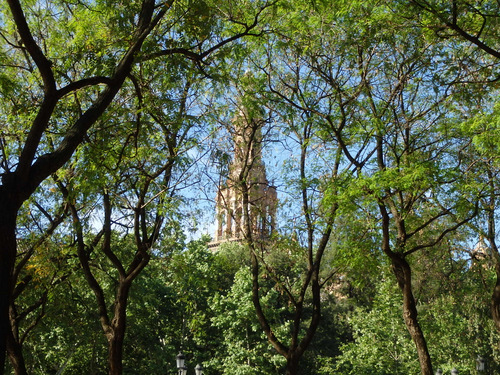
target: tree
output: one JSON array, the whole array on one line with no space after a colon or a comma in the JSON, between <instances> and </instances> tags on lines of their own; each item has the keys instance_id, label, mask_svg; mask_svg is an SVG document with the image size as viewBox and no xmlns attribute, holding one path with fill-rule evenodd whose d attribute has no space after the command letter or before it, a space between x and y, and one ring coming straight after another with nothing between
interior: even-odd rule
<instances>
[{"instance_id":1,"label":"tree","mask_svg":"<svg viewBox=\"0 0 500 375\"><path fill-rule=\"evenodd\" d=\"M93 76L69 78L65 83L59 81L62 77L56 74L56 70L47 53L43 51L30 28L21 4L17 0L12 0L8 3L16 28L12 28L8 42L12 48L11 52L16 60L21 60L21 72L33 72L40 85L40 90L36 89L33 94L40 99L37 110L33 111L36 115L25 128L29 131L27 137L19 142L19 155L4 155L2 179L0 194L1 217L0 222L0 236L4 239L0 255L0 301L0 368L3 372L5 360L5 345L9 330L8 319L8 310L13 291L11 280L16 254L16 223L17 213L23 202L27 200L44 179L61 167L68 161L77 146L82 142L86 132L105 110L116 94L130 71L136 54L141 48L145 39L167 11L166 6L155 14L154 1L145 1L142 5L138 24L132 26L130 46L118 63L113 73L107 78ZM52 119L56 114L56 108L59 102L64 102L69 95L87 87L95 86L106 83L106 88L98 94L93 104L73 123L69 124L54 152L45 151L39 147ZM61 23L68 19L70 11L58 16ZM19 34L19 40L12 37L14 29ZM20 121L28 121L19 117Z\"/></svg>"},{"instance_id":2,"label":"tree","mask_svg":"<svg viewBox=\"0 0 500 375\"><path fill-rule=\"evenodd\" d=\"M465 250L461 241L461 234L453 235L438 247L417 253L412 259L412 269L420 271L414 274L415 295L418 302L420 320L433 360L434 366L447 372L456 367L460 373L474 373L478 353L487 358L491 366L490 371L495 372L497 351L495 343L498 336L488 315L487 298L484 293L485 287L477 279L481 273L488 285L492 282L494 273L483 268L484 264L476 262L471 263L458 253ZM398 291L399 287L391 275L390 267L386 266L380 269L384 279L378 283L371 307L357 307L348 319L353 331L353 341L344 344L342 353L338 358L336 370L340 374L419 374L419 365L412 341L400 313L402 296Z\"/></svg>"},{"instance_id":3,"label":"tree","mask_svg":"<svg viewBox=\"0 0 500 375\"><path fill-rule=\"evenodd\" d=\"M483 82L488 90L492 89L497 79L495 71L500 57L498 42L498 32L499 5L495 2L477 2L453 1L448 4L431 1L413 0L409 2L412 6L407 14L409 19L434 33L438 41L444 43L453 38L455 44L447 63L452 67L457 60L461 67L478 72L473 77L474 82ZM500 268L498 264L498 250L495 239L495 226L494 213L496 205L494 175L496 174L495 168L490 165L486 184L489 185L489 198L483 198L485 215L487 224L482 230L477 227L479 236L488 240L493 256L494 263L497 270L497 283L492 292L491 303L492 316L498 331L500 328ZM481 140L491 132L476 123L472 135ZM481 119L487 118L491 119L496 115L492 113L477 116ZM490 153L488 157L497 158ZM489 160L485 164L492 164ZM484 152L484 148L480 146Z\"/></svg>"},{"instance_id":4,"label":"tree","mask_svg":"<svg viewBox=\"0 0 500 375\"><path fill-rule=\"evenodd\" d=\"M342 246L342 226L353 207L349 202L350 189L361 167L368 161L371 154L367 143L363 145L364 132L356 133L361 127L347 126L358 117L352 109L361 92L361 84L352 70L347 68L352 62L348 58L358 56L346 44L336 45L332 40L336 38L335 15L327 16L326 4L294 10L293 2L284 9L286 21L267 42L266 50L252 60L263 75L262 81L266 86L261 90L275 116L273 124L280 131L264 131L268 138L275 142L270 145L282 144L283 173L285 177L278 187L284 191L280 198L283 208L289 203L289 211L278 220L282 226L270 241L261 241L247 224L244 233L252 253L253 300L261 326L276 350L287 359L286 374L296 374L299 370L299 362L312 341L318 328L321 316L324 287L338 270L328 258L327 253ZM277 334L279 324L262 308L262 297L266 278L271 278L287 302L289 327L287 333ZM242 191L244 207L251 201L251 184L248 176L253 162L251 157L235 181ZM248 154L254 143L260 143L259 137L248 136L243 146L243 154ZM251 209L243 213L245 224L250 221ZM248 111L247 123L251 124L253 112ZM254 129L247 134L259 134ZM252 86L251 97L257 89ZM322 53L327 48L332 54ZM325 36L324 29L330 30Z\"/></svg>"},{"instance_id":5,"label":"tree","mask_svg":"<svg viewBox=\"0 0 500 375\"><path fill-rule=\"evenodd\" d=\"M353 331L353 341L344 343L341 354L336 364L336 370L341 374L375 374L380 375L415 374L418 367L418 363L409 334L404 323L400 317L402 299L397 289L397 285L390 278L390 276L377 284L378 290L374 296L373 304L369 307L357 307L348 319Z\"/></svg>"},{"instance_id":6,"label":"tree","mask_svg":"<svg viewBox=\"0 0 500 375\"><path fill-rule=\"evenodd\" d=\"M76 175L74 171L69 171L67 181L59 180L58 184L65 198L73 219L77 252L84 275L96 298L101 326L108 343L108 362L110 374L121 374L123 370L123 357L129 296L133 283L149 262L153 251L170 252L178 246L173 238L173 243L166 242L165 224L176 219L178 195L184 184L183 177L190 165L188 153L196 141L194 128L196 116L190 114L188 99L192 94L193 79L177 71L176 78L185 81L184 87L170 87L171 81L165 78L162 85L150 84L160 88L159 92L169 91L172 95L170 102L160 100L154 96L155 89L149 86L144 66L141 75L133 79L133 89L137 94L137 109L130 111L135 105L126 101L126 95L121 105L125 112L116 107L113 118L103 117L102 128L89 135L90 142L82 148L81 160L75 160L74 168L80 171L81 175ZM107 265L94 260L99 245L105 257ZM103 285L110 282L114 284L116 292L109 293ZM91 227L97 227L96 220L103 223L97 232ZM165 236L159 250L158 245L159 236ZM173 95L175 89L179 90L179 98ZM104 272L110 280L98 276ZM95 201L100 201L103 205L96 206ZM108 138L101 133L105 128ZM123 138L127 140L125 144L120 143Z\"/></svg>"},{"instance_id":7,"label":"tree","mask_svg":"<svg viewBox=\"0 0 500 375\"><path fill-rule=\"evenodd\" d=\"M339 144L325 146L322 142L322 120L312 108L316 103L309 103L300 86L299 92L292 92L284 79L277 78L281 91L274 89L267 97L260 97L261 83L267 84L267 77L261 80L247 72L242 80L243 92L238 103L238 114L234 120L236 131L235 154L240 160L229 175L229 183L237 190L242 203L241 220L236 222L250 251L253 286L252 297L261 327L277 352L286 359L286 374L296 374L299 370L299 361L311 342L318 327L321 315L321 289L336 270L330 270L322 280L322 261L336 224L339 197L348 186L348 172L343 169L343 153ZM259 206L260 197L255 193L263 182L255 177L254 168L261 168L262 150L268 139L274 136L273 129L265 126L262 105L267 100L281 103L271 109L279 113L283 126L280 130L286 135L279 142L295 145L283 152L297 153L284 162L291 177L285 182L289 187L290 200L300 201L291 214L299 216L286 218L291 223L297 219L297 227L282 235L278 232L271 234L265 229L271 227L274 219L267 213L273 210ZM281 319L277 319L262 307L267 283L266 278L270 278L289 308ZM294 66L287 72L294 81L302 79L301 66ZM289 322L286 333L276 334L283 318ZM305 234L295 241L290 237L295 229ZM270 69L275 68L270 61L277 61L269 58Z\"/></svg>"},{"instance_id":8,"label":"tree","mask_svg":"<svg viewBox=\"0 0 500 375\"><path fill-rule=\"evenodd\" d=\"M303 20L303 12L296 15L293 37L276 41L277 50L288 50L286 63L275 64L274 50L268 53L268 59L262 69L268 71L271 91L291 107L303 112L303 120L320 119L322 145L329 143L341 151L342 162L338 165L348 174L354 179L349 194L338 194L337 173L326 184L324 200L330 199L342 209L346 198L363 208L375 222L371 224L379 237L381 249L391 262L403 299L403 316L418 353L422 374L433 374L432 363L426 341L418 319L418 311L412 289L412 268L408 258L418 251L436 246L449 234L472 219L478 211L464 189L466 182L456 171L467 168L461 155L468 141L454 134L459 123L465 119L462 109L472 107L475 100L467 101L467 95L473 86L462 86L457 83L471 80L476 76L470 70L449 68L441 63L449 48L428 40L423 29L415 27L388 33L386 25L397 25L396 15L384 3L370 8L362 4L352 4L346 9L340 8L334 17L326 17L317 9L311 11L307 21ZM331 165L336 166L337 158L331 157ZM303 211L307 215L311 210L305 205ZM308 181L303 174L300 181Z\"/></svg>"},{"instance_id":9,"label":"tree","mask_svg":"<svg viewBox=\"0 0 500 375\"><path fill-rule=\"evenodd\" d=\"M10 14L3 12L3 28L2 63L9 71L2 78L2 92L12 99L2 104L2 112L8 127L2 128L2 184L0 188L0 237L4 239L0 253L0 367L4 369L6 340L9 331L8 310L14 287L11 282L16 253L16 222L18 211L43 181L69 161L76 149L85 139L87 131L96 123L110 105L131 72L141 50L141 58L146 60L166 56L180 55L198 62L200 68L208 58L242 36L253 35L262 12L271 5L266 2L257 4L253 2L247 7L230 3L221 8L204 2L194 6L181 1L171 2L157 2L149 0L127 4L127 9L104 2L76 3L61 1L46 5L35 4L28 9L17 0L8 0ZM240 7L249 13L236 14L234 9Z\"/></svg>"},{"instance_id":10,"label":"tree","mask_svg":"<svg viewBox=\"0 0 500 375\"><path fill-rule=\"evenodd\" d=\"M277 374L282 373L285 361L283 357L270 348L270 344L263 332L257 318L252 300L252 277L247 266L237 270L233 284L227 294L219 292L212 299L211 304L215 314L212 320L213 324L224 333L224 339L215 358L222 358L222 360L211 361L210 365L219 370L221 374L239 374L243 375L260 374ZM261 296L262 302L266 309L267 314L275 316L283 316L283 306L280 302L279 292L271 288ZM284 324L276 330L283 332L287 329Z\"/></svg>"}]
</instances>

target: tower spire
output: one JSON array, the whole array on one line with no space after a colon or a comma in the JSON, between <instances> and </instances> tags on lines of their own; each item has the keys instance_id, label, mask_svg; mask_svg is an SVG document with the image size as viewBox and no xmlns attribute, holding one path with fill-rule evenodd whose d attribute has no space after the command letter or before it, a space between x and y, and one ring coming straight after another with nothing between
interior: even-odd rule
<instances>
[{"instance_id":1,"label":"tower spire","mask_svg":"<svg viewBox=\"0 0 500 375\"><path fill-rule=\"evenodd\" d=\"M262 159L262 128L265 122L261 111L251 109L242 105L232 121L233 155L228 178L224 185L219 186L216 201L216 213L217 225L214 242L208 245L213 248L226 241L239 241L243 239L245 220L241 184L242 180L247 186L249 194L248 210L251 230L254 237L264 240L269 238L274 229L277 204L277 197L276 188L269 184L266 174L265 164Z\"/></svg>"}]
</instances>

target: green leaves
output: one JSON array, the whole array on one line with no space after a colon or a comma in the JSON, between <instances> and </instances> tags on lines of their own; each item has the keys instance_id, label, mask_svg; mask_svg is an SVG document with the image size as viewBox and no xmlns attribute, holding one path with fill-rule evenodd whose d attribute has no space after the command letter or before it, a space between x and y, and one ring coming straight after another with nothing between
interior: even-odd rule
<instances>
[{"instance_id":1,"label":"green leaves","mask_svg":"<svg viewBox=\"0 0 500 375\"><path fill-rule=\"evenodd\" d=\"M354 341L345 345L342 349L343 353L337 360L337 370L344 374L375 374L379 375L400 374L416 374L417 364L416 357L413 351L413 345L402 320L400 311L401 299L395 284L389 280L383 280L380 284L371 309L357 308L348 322L352 325Z\"/></svg>"},{"instance_id":2,"label":"green leaves","mask_svg":"<svg viewBox=\"0 0 500 375\"><path fill-rule=\"evenodd\" d=\"M463 123L462 128L465 134L471 138L476 148L484 157L489 158L493 157L495 158L499 155L498 142L500 135L500 104L493 102L491 109L487 108Z\"/></svg>"},{"instance_id":3,"label":"green leaves","mask_svg":"<svg viewBox=\"0 0 500 375\"><path fill-rule=\"evenodd\" d=\"M224 374L267 374L278 373L285 360L271 349L256 317L251 297L252 284L249 269L242 268L235 273L234 282L226 295L216 294L211 301L211 305L215 314L211 322L224 333L224 339L220 355L223 360L217 359L210 361L211 366ZM270 290L263 298L263 304L271 314L275 315L279 314L275 301L275 291ZM283 333L286 337L286 326Z\"/></svg>"},{"instance_id":4,"label":"green leaves","mask_svg":"<svg viewBox=\"0 0 500 375\"><path fill-rule=\"evenodd\" d=\"M119 281L111 260L100 253L104 192L111 206L112 250L120 262L130 262L145 248L155 264L131 288L126 366L129 372L162 373L181 345L191 359L202 360L213 373L258 374L282 373L286 360L271 349L255 314L247 248L228 243L215 254L206 249L206 238L185 245L186 238L197 230L207 206L193 208L193 202L213 199L218 182L228 177L233 144L229 124L239 109L250 119L262 119L263 159L281 200L276 232L258 256L261 305L276 337L287 346L292 336L302 340L319 305L312 304L317 295L329 325L321 332L335 348L343 341L343 355L314 346L304 356L303 373L411 374L417 372L414 350L401 319L401 299L391 279L380 275L391 262L382 252L383 234L392 252L409 259L431 352L439 366L469 371L473 343L493 358L495 335L482 332L476 327L489 326L486 310L473 307L487 305L486 292L472 286L491 283L491 275L481 280L470 266L466 250L474 236L457 225L479 210L478 223L495 211L500 135L497 95L498 4L493 2L379 1L314 0L256 1L177 0L171 3L153 3L153 15L166 12L144 43L116 97L89 130L81 133L81 145L51 182L43 183L18 214L18 246L23 252L52 220L65 185L65 200L82 218L74 229L84 229L84 246L97 242L89 253L92 269L106 294L106 308L114 303L114 288ZM54 153L74 126L110 87L118 62L134 41L143 1L56 1L50 2L22 1L33 37L49 61L57 89L69 86L37 134L41 134L28 168ZM26 305L62 270L73 269L67 283L49 293L48 323L27 340L30 365L49 373L50 363L61 363L69 357L68 371L83 373L90 362L94 372L104 371L105 343L99 333L92 297L76 268L76 256L67 248L76 238L67 223L52 241L39 245L23 271L38 285L21 298ZM4 5L0 5L2 42L0 49L0 173L6 177L19 166L19 158L46 92L43 78ZM380 205L387 209L389 224L382 229ZM58 322L57 303L70 312ZM309 289L314 277L325 289ZM205 164L213 163L218 174L207 173ZM439 336L461 347L441 344ZM484 234L484 224L470 223ZM446 296L439 289L447 281ZM78 332L94 332L88 339Z\"/></svg>"}]
</instances>

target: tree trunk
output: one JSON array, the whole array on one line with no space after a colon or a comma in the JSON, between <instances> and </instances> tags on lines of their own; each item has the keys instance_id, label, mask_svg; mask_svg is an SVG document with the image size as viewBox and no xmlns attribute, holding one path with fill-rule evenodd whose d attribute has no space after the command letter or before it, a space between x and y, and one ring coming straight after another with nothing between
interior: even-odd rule
<instances>
[{"instance_id":1,"label":"tree trunk","mask_svg":"<svg viewBox=\"0 0 500 375\"><path fill-rule=\"evenodd\" d=\"M297 375L299 372L299 362L300 356L295 355L295 353L293 353L288 356L287 357L286 370L285 374L288 375Z\"/></svg>"},{"instance_id":2,"label":"tree trunk","mask_svg":"<svg viewBox=\"0 0 500 375\"><path fill-rule=\"evenodd\" d=\"M108 336L108 355L109 375L121 375L123 371L123 352L124 332L113 332L113 334Z\"/></svg>"},{"instance_id":3,"label":"tree trunk","mask_svg":"<svg viewBox=\"0 0 500 375\"><path fill-rule=\"evenodd\" d=\"M108 341L108 355L109 375L121 375L123 371L123 350L126 327L126 313L128 301L128 297L131 284L129 281L120 280L120 283L118 287L114 310L114 316L111 323L111 334L107 335Z\"/></svg>"},{"instance_id":4,"label":"tree trunk","mask_svg":"<svg viewBox=\"0 0 500 375\"><path fill-rule=\"evenodd\" d=\"M416 346L418 356L422 375L433 375L433 371L432 367L431 358L428 350L426 341L418 321L418 314L415 300L413 295L411 282L412 280L411 269L407 261L401 256L396 255L392 257L392 267L398 283L403 295L403 315L406 326Z\"/></svg>"},{"instance_id":5,"label":"tree trunk","mask_svg":"<svg viewBox=\"0 0 500 375\"><path fill-rule=\"evenodd\" d=\"M26 368L24 358L22 351L22 346L19 342L14 336L12 329L7 339L7 353L11 364L14 370L15 375L28 375Z\"/></svg>"},{"instance_id":6,"label":"tree trunk","mask_svg":"<svg viewBox=\"0 0 500 375\"><path fill-rule=\"evenodd\" d=\"M18 321L16 321L17 315L15 309L15 307L11 304L9 311L10 330L9 334L7 338L7 355L13 368L16 375L27 375L26 367L22 349L22 344L19 337L19 330ZM13 292L14 296L11 298L15 298L15 289ZM14 284L17 282L13 279L12 283Z\"/></svg>"},{"instance_id":7,"label":"tree trunk","mask_svg":"<svg viewBox=\"0 0 500 375\"><path fill-rule=\"evenodd\" d=\"M382 216L382 232L383 234L382 247L383 252L390 258L393 272L396 277L398 285L403 295L403 317L407 328L416 346L420 366L422 375L433 375L432 365L425 338L418 322L418 313L412 290L412 279L411 268L402 252L396 252L392 251L390 243L390 217L384 204L379 204L379 208ZM405 234L404 221L397 221L398 231L398 235L399 249L404 248L405 241L404 240Z\"/></svg>"},{"instance_id":8,"label":"tree trunk","mask_svg":"<svg viewBox=\"0 0 500 375\"><path fill-rule=\"evenodd\" d=\"M5 192L5 187L0 186L0 238L1 242L0 253L0 373L4 372L5 367L7 343L8 338L11 334L11 330L9 316L9 308L12 297L12 275L14 268L17 248L16 237L16 227L17 209L11 196Z\"/></svg>"}]
</instances>

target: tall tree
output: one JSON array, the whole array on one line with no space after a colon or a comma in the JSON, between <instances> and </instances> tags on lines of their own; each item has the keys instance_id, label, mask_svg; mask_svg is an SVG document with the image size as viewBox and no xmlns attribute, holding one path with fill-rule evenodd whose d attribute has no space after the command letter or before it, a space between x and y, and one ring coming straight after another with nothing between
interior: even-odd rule
<instances>
[{"instance_id":1,"label":"tall tree","mask_svg":"<svg viewBox=\"0 0 500 375\"><path fill-rule=\"evenodd\" d=\"M321 319L324 287L335 274L337 269L328 267L335 263L325 261L327 252L339 247L344 217L353 208L348 199L353 181L371 154L367 144L362 145L362 140L351 150L351 145L366 135L359 128L346 126L358 117L351 109L361 93L359 80L348 66L357 55L348 45L336 44L335 15L324 16L330 13L320 5L296 9L292 1L283 10L286 21L267 41L268 45L261 55L255 55L253 62L264 75L262 81L267 102L275 116L272 123L279 131L273 132L272 127L266 126L266 134L270 141L269 145L279 150L284 177L279 183L281 207L290 209L279 217L281 228L270 242L262 241L250 229L251 210L244 211L245 234L252 256L253 302L261 325L269 340L278 352L286 358L286 374L300 373L300 361L313 339ZM262 302L268 277L272 279L277 289L281 291L289 308L286 320L290 322L286 334L264 309ZM244 205L251 201L252 186L247 176L252 166L250 161L241 170L236 182L243 193ZM243 146L246 153L259 138L249 136Z\"/></svg>"},{"instance_id":2,"label":"tall tree","mask_svg":"<svg viewBox=\"0 0 500 375\"><path fill-rule=\"evenodd\" d=\"M451 138L449 130L457 122L454 111L454 91L451 87L433 86L440 83L428 79L427 65L436 66L433 60L435 55L426 53L433 48L423 42L418 30L414 33L410 32L406 37L411 39L412 43L402 43L397 39L381 42L377 55L384 56L384 69L378 72L372 68L383 62L372 54L362 66L369 69L364 75L363 106L368 118L375 125L372 129L374 135L376 172L364 171L369 180L367 191L378 204L380 214L381 248L389 259L403 297L402 309L405 323L417 350L422 374L431 375L433 371L431 358L425 337L418 318L418 312L413 287L412 267L409 258L418 251L436 246L445 236L470 220L477 212L460 190L462 175L455 175L463 166L459 157L464 140ZM447 115L443 112L446 107Z\"/></svg>"},{"instance_id":3,"label":"tall tree","mask_svg":"<svg viewBox=\"0 0 500 375\"><path fill-rule=\"evenodd\" d=\"M142 5L137 25L132 25L130 43L111 75L107 77L99 76L75 77L62 81L63 76L56 74L56 68L50 59L55 58L44 51L41 38L43 30L32 31L20 2L15 0L10 0L8 3L15 26L10 30L7 41L11 55L20 60L22 72L32 72L37 81L34 86L40 85L40 89L35 88L33 94L37 99L38 108L31 111L35 118L19 118L19 122L32 122L22 127L28 131L27 137L19 141L19 154L9 155L3 163L2 185L0 187L0 235L3 239L0 257L0 369L4 368L6 338L9 332L8 317L8 308L12 298L12 275L16 254L16 222L18 210L40 184L44 180L67 162L76 148L82 141L86 132L106 109L118 91L131 69L136 53L140 50L145 39L167 11L167 6L156 12L154 1L145 1ZM107 85L97 96L93 104L73 122L69 124L54 152L43 151L40 147L46 133L55 117L57 105L71 94L87 87L98 87L103 84ZM58 15L58 21L62 23L68 20L71 8L63 15ZM47 9L48 12L55 12L55 9ZM15 38L14 30L19 35Z\"/></svg>"},{"instance_id":4,"label":"tall tree","mask_svg":"<svg viewBox=\"0 0 500 375\"><path fill-rule=\"evenodd\" d=\"M466 82L481 82L485 85L484 90L490 91L496 87L495 83L498 79L498 65L500 57L500 45L498 45L500 8L498 3L493 1L475 2L456 0L446 3L427 0L409 0L411 7L402 11L408 19L433 33L437 43L447 44L450 40L454 41L448 57L445 61L451 69L456 68L468 70L472 73L470 78ZM487 147L489 142L484 142L485 138L491 136L490 131L477 124L488 118L492 120L495 116L495 111L480 116L469 135L475 136L483 144L479 146L482 155L478 158L493 158L487 161L489 171L485 180L489 186L486 190L490 192L488 198L480 198L483 202L488 201L483 207L485 214L486 227L482 229L477 228L480 235L488 240L492 253L497 275L497 282L492 292L491 303L492 316L498 330L500 331L500 267L499 262L500 254L495 240L496 234L496 224L494 219L496 203L495 177L496 173L495 160L499 153L491 153L492 149ZM480 197L484 193L478 192ZM483 105L489 109L488 104ZM486 150L487 156L483 155Z\"/></svg>"},{"instance_id":5,"label":"tall tree","mask_svg":"<svg viewBox=\"0 0 500 375\"><path fill-rule=\"evenodd\" d=\"M465 117L462 110L470 105L465 94L469 88L457 84L472 79L475 73L467 69L449 68L441 62L448 54L448 47L427 39L423 29L417 27L387 31L387 24L398 27L395 13L386 4L373 4L373 8L360 4L352 4L346 8L339 7L335 16L327 17L321 11L322 4L312 9L305 21L305 12L295 14L292 25L293 37L276 42L277 50L287 50L287 59L280 65L274 63L273 52L267 52L270 58L262 69L269 71L270 82L281 82L282 89L275 85L272 90L294 108L304 111L303 120L309 120L313 115L323 122L320 135L324 137L323 145L329 143L340 149L346 164L340 163L355 180L349 199L367 210L380 225L371 224L381 239L380 247L391 263L403 297L402 312L408 330L414 342L419 358L422 374L432 375L432 362L424 335L419 323L416 301L412 288L412 269L409 259L414 252L435 246L449 234L471 219L476 212L461 189L464 184L459 171L467 167L460 156L467 139L455 137L454 130ZM327 190L336 204L344 201L335 192L338 187L334 182L339 178L332 178L333 185ZM336 166L336 158L331 158L331 164ZM306 215L311 211L304 208Z\"/></svg>"},{"instance_id":6,"label":"tall tree","mask_svg":"<svg viewBox=\"0 0 500 375\"><path fill-rule=\"evenodd\" d=\"M0 369L4 369L6 340L9 331L8 308L13 294L12 276L16 254L16 218L21 206L45 179L64 165L84 140L87 132L102 116L131 72L141 50L145 47L141 59L150 59L164 56L181 55L198 62L200 69L208 58L242 36L253 35L262 12L271 5L266 2L231 2L219 8L215 3L201 2L196 5L182 1L163 2L151 0L137 1L124 6L102 2L77 2L59 1L51 3L22 4L17 0L8 0L9 12L2 10L2 65L8 70L2 79L2 92L11 99L2 103L2 112L7 126L2 127L2 183L0 187L0 236L3 240L0 252ZM245 12L234 12L241 7ZM81 103L82 111L77 111Z\"/></svg>"},{"instance_id":7,"label":"tall tree","mask_svg":"<svg viewBox=\"0 0 500 375\"><path fill-rule=\"evenodd\" d=\"M299 86L294 92L289 85L290 81L314 85L301 65L294 65L294 51L287 50L292 55L286 73L269 84L272 91L267 98L281 104L273 107L282 125L280 141L291 146L282 150L294 156L282 161L289 174L283 182L292 201L301 203L294 205L289 217L279 219L290 221L283 228L283 232L277 231L273 233L266 230L275 219L269 216L269 210L258 203L265 199L256 193L263 182L255 178L254 168L259 168L263 148L274 135L272 127L264 124L262 106L265 100L260 100L258 87L261 83L268 84L267 80L274 72L269 73L261 82L247 73L242 81L247 87L240 100L236 119L238 140L235 144L235 155L239 155L239 162L230 175L231 184L237 189L242 201L242 219L235 224L241 223L241 232L251 253L252 298L259 322L269 341L286 360L286 374L298 374L300 360L312 341L321 319L321 291L326 282L331 278L335 270L324 273L323 260L337 223L338 200L341 194L348 189L349 163L344 165L342 148L338 142L326 146L322 137L328 137L328 127L337 125L336 121L327 122L326 117L317 116L313 107L322 99L308 99L306 92L310 87ZM279 320L263 306L266 294L264 285L269 285L268 277L272 280L272 286L282 293L283 303L290 306ZM283 320L290 321L287 330L279 329ZM295 231L301 233L294 241L291 237ZM271 68L280 68L275 66L270 62Z\"/></svg>"},{"instance_id":8,"label":"tall tree","mask_svg":"<svg viewBox=\"0 0 500 375\"><path fill-rule=\"evenodd\" d=\"M150 80L145 67L141 64L140 76L132 78L133 85L124 87L123 94L131 91L137 95L121 95L120 108L115 108L112 118L106 116L98 123L103 127L88 135L90 142L82 147L81 160L75 159L75 168L81 163L85 165L77 176L73 170L67 174L66 181L60 180L59 185L72 215L78 256L86 280L95 297L101 326L108 343L108 365L110 374L121 374L123 370L123 352L127 323L127 308L132 284L149 262L153 251L170 252L179 245L161 240L162 249L157 243L167 223L176 218L179 192L185 184L185 175L190 166L188 153L196 142L194 126L197 118L192 112L197 95L193 95L193 78L189 66L183 71L177 72L175 81L169 77L164 78L161 84ZM115 292L109 293L105 286L109 281L98 277L103 272L107 273L115 286ZM109 265L94 265L99 246ZM162 100L156 96L156 92L163 96L166 91L171 96ZM152 77L158 73L153 69ZM180 86L178 81L183 81L184 85ZM102 223L98 228L96 220ZM163 70L173 72L173 68Z\"/></svg>"}]
</instances>

